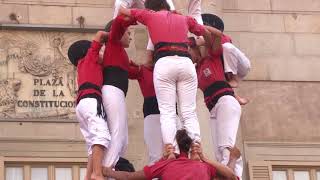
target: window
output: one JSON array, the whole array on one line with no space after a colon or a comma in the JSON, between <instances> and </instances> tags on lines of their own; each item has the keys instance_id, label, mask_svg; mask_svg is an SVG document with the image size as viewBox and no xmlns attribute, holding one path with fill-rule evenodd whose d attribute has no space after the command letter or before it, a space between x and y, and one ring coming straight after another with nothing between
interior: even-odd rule
<instances>
[{"instance_id":1,"label":"window","mask_svg":"<svg viewBox=\"0 0 320 180\"><path fill-rule=\"evenodd\" d=\"M272 167L272 172L273 180L320 180L320 168L316 167L300 167L294 166L290 167L279 167L275 166L277 167Z\"/></svg>"},{"instance_id":2,"label":"window","mask_svg":"<svg viewBox=\"0 0 320 180\"><path fill-rule=\"evenodd\" d=\"M31 180L73 180L77 179L79 180L83 180L86 172L85 164L73 163L18 163L5 163L5 180L26 180L24 179Z\"/></svg>"}]
</instances>

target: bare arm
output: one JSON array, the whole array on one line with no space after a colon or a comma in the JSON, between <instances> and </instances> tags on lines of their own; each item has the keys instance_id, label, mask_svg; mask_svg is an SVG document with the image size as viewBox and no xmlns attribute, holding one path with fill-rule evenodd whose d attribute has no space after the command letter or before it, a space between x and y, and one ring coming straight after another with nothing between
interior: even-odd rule
<instances>
[{"instance_id":1,"label":"bare arm","mask_svg":"<svg viewBox=\"0 0 320 180\"><path fill-rule=\"evenodd\" d=\"M219 30L213 27L209 26L205 26L206 28L211 34L214 38L214 42L211 48L212 48L213 51L215 51L221 48L222 48L221 42L222 32Z\"/></svg>"},{"instance_id":2,"label":"bare arm","mask_svg":"<svg viewBox=\"0 0 320 180\"><path fill-rule=\"evenodd\" d=\"M197 153L199 153L201 160L215 167L217 174L218 174L229 180L238 180L237 176L234 174L233 170L226 166L218 162L210 160L203 155L202 151L201 146L200 146L196 144L194 145L192 145L192 152Z\"/></svg>"},{"instance_id":3,"label":"bare arm","mask_svg":"<svg viewBox=\"0 0 320 180\"><path fill-rule=\"evenodd\" d=\"M114 171L110 168L103 167L103 175L106 177L108 177L120 180L146 180L146 178L143 170L138 171L134 172L117 171Z\"/></svg>"},{"instance_id":4,"label":"bare arm","mask_svg":"<svg viewBox=\"0 0 320 180\"><path fill-rule=\"evenodd\" d=\"M203 161L215 167L218 174L224 177L229 180L238 180L236 175L234 174L233 170L232 170L228 167L222 164L215 161L210 160L206 158L202 158Z\"/></svg>"}]
</instances>

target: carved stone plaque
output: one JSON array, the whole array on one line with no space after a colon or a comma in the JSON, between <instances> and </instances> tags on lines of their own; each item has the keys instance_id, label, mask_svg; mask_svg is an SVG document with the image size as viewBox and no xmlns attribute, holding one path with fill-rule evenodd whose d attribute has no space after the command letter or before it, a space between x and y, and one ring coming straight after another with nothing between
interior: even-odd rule
<instances>
[{"instance_id":1,"label":"carved stone plaque","mask_svg":"<svg viewBox=\"0 0 320 180\"><path fill-rule=\"evenodd\" d=\"M69 61L67 55L68 47L75 41L82 39L89 39L93 35L80 33L66 33L35 31L31 32L27 31L1 31L0 36L0 120L33 120L37 119L42 120L67 120L74 119L74 115L76 91L76 69Z\"/></svg>"}]
</instances>

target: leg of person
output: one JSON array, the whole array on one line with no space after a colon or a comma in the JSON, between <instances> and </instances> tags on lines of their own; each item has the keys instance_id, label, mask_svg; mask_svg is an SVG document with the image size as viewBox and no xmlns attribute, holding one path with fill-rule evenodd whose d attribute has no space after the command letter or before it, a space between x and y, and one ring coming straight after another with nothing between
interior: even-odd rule
<instances>
[{"instance_id":1,"label":"leg of person","mask_svg":"<svg viewBox=\"0 0 320 180\"><path fill-rule=\"evenodd\" d=\"M218 101L215 108L216 108L216 135L217 141L216 141L218 149L221 155L221 160L219 161L223 164L227 165L229 161L230 152L228 148L231 148L235 146L236 138L241 115L241 109L240 105L237 101L233 96L225 95L227 96L222 96ZM240 177L242 176L242 171L240 172L238 171L236 175ZM241 167L244 165L240 164L243 161L238 161L239 164L235 165Z\"/></svg>"},{"instance_id":2,"label":"leg of person","mask_svg":"<svg viewBox=\"0 0 320 180\"><path fill-rule=\"evenodd\" d=\"M156 63L154 69L154 75L153 77L154 81L154 85L159 107L160 113L160 117L161 129L164 145L168 146L173 145L178 151L178 147L176 145L175 136L177 127L176 122L176 79L177 75L176 66L177 68L176 62L179 60L171 59L176 57L172 56L168 56L159 59Z\"/></svg>"},{"instance_id":3,"label":"leg of person","mask_svg":"<svg viewBox=\"0 0 320 180\"><path fill-rule=\"evenodd\" d=\"M85 180L90 180L92 172L93 172L92 161L92 150L91 135L89 131L88 125L88 121L84 118L83 114L85 113L86 105L81 100L77 106L76 109L76 116L79 123L80 129L86 143L86 144L88 155L87 172L86 170Z\"/></svg>"},{"instance_id":4,"label":"leg of person","mask_svg":"<svg viewBox=\"0 0 320 180\"><path fill-rule=\"evenodd\" d=\"M199 143L199 145L201 141L200 132L200 128L196 112L196 98L198 81L194 65L190 59L185 57L179 57L181 58L176 62L180 63L176 66L177 71L179 72L178 76L177 87L177 92L179 105L181 113L181 117L182 125L187 131L189 136L193 139L194 143ZM196 160L201 158L196 154L192 154L192 159Z\"/></svg>"},{"instance_id":5,"label":"leg of person","mask_svg":"<svg viewBox=\"0 0 320 180\"><path fill-rule=\"evenodd\" d=\"M188 9L188 15L196 19L196 20L199 24L203 24L203 22L201 14L201 0L189 0Z\"/></svg>"},{"instance_id":6,"label":"leg of person","mask_svg":"<svg viewBox=\"0 0 320 180\"><path fill-rule=\"evenodd\" d=\"M195 141L201 142L200 133L200 128L196 112L196 102L197 86L198 82L196 72L194 66L192 62L189 58L181 57L181 59L176 61L179 63L176 67L177 71L179 72L177 84L177 92L179 105L181 113L181 117L182 125L187 131L189 136Z\"/></svg>"},{"instance_id":7,"label":"leg of person","mask_svg":"<svg viewBox=\"0 0 320 180\"><path fill-rule=\"evenodd\" d=\"M79 103L79 109L81 109L82 115L82 116L86 121L88 124L88 128L90 135L91 146L89 151L92 151L92 156L93 174L91 175L91 179L103 179L102 170L102 162L104 154L104 150L108 148L110 140L110 134L107 123L106 122L103 118L98 115L97 114L97 109L98 103L96 99L94 98L83 98Z\"/></svg>"},{"instance_id":8,"label":"leg of person","mask_svg":"<svg viewBox=\"0 0 320 180\"><path fill-rule=\"evenodd\" d=\"M221 46L223 46L223 52L224 62L225 72L227 73L229 72L233 74L234 75L238 75L239 78L242 79L247 75L250 70L251 66L249 59L247 58L243 52L242 52L235 46L231 43L225 43Z\"/></svg>"},{"instance_id":9,"label":"leg of person","mask_svg":"<svg viewBox=\"0 0 320 180\"><path fill-rule=\"evenodd\" d=\"M103 104L105 111L107 115L107 122L111 135L111 139L108 151L104 159L104 166L109 167L114 167L118 161L119 157L127 147L128 137L127 114L125 99L125 95L123 91L115 86L109 85L104 85L102 88Z\"/></svg>"},{"instance_id":10,"label":"leg of person","mask_svg":"<svg viewBox=\"0 0 320 180\"><path fill-rule=\"evenodd\" d=\"M161 130L160 118L160 114L153 114L146 116L144 119L144 140L148 149L149 159L149 165L153 164L157 161L162 157L162 152L163 146Z\"/></svg>"}]
</instances>

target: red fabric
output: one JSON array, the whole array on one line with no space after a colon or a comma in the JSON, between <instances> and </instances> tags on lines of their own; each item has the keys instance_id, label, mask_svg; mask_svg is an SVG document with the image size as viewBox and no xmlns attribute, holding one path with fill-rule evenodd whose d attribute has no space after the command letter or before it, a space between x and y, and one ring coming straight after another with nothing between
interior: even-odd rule
<instances>
[{"instance_id":1,"label":"red fabric","mask_svg":"<svg viewBox=\"0 0 320 180\"><path fill-rule=\"evenodd\" d=\"M217 81L226 81L223 67L223 63L221 59L221 53L213 56L212 55L205 58L198 64L197 64L196 68L198 80L198 84L199 88L203 91L213 83Z\"/></svg>"},{"instance_id":2,"label":"red fabric","mask_svg":"<svg viewBox=\"0 0 320 180\"><path fill-rule=\"evenodd\" d=\"M131 15L139 22L147 26L153 44L157 44L159 42L167 42L184 43L189 42L187 35L189 31L193 33L198 36L204 35L205 30L204 26L198 24L195 19L191 17L185 16L169 11L159 11L155 12L150 10L142 9L131 9Z\"/></svg>"},{"instance_id":3,"label":"red fabric","mask_svg":"<svg viewBox=\"0 0 320 180\"><path fill-rule=\"evenodd\" d=\"M107 40L104 56L104 64L103 62L104 67L112 66L119 67L124 70L128 72L129 61L128 56L125 50L120 41L122 37L126 31L129 26L132 25L136 24L136 23L133 19L127 20L126 21L124 16L117 16L114 20L111 27L111 31L110 32L108 42Z\"/></svg>"},{"instance_id":4,"label":"red fabric","mask_svg":"<svg viewBox=\"0 0 320 180\"><path fill-rule=\"evenodd\" d=\"M98 64L99 56L99 52L102 46L101 44L95 41L92 41L91 46L86 55L83 59L78 62L77 69L77 77L78 87L79 87L84 83L88 82L96 85L101 88L103 81L102 68L102 64ZM78 99L85 95L89 94L96 93L100 96L102 94L98 91L93 89L85 89L87 90L82 90L78 92L78 96L77 99Z\"/></svg>"},{"instance_id":5,"label":"red fabric","mask_svg":"<svg viewBox=\"0 0 320 180\"><path fill-rule=\"evenodd\" d=\"M231 37L225 34L223 34L221 40L221 44L228 43L226 42L232 43L232 41Z\"/></svg>"},{"instance_id":6,"label":"red fabric","mask_svg":"<svg viewBox=\"0 0 320 180\"><path fill-rule=\"evenodd\" d=\"M153 81L153 68L148 67L144 66L138 66L132 65L130 64L128 73L129 75L129 79L133 79L138 80L141 91L144 97L144 98L157 96L155 94L155 93Z\"/></svg>"},{"instance_id":7,"label":"red fabric","mask_svg":"<svg viewBox=\"0 0 320 180\"><path fill-rule=\"evenodd\" d=\"M207 163L192 160L188 159L189 158L183 155L176 159L160 161L150 166L145 166L144 169L144 173L147 179L150 180L154 178L160 178L163 180L211 180L213 176L214 178L216 175L216 169L211 165Z\"/></svg>"}]
</instances>

